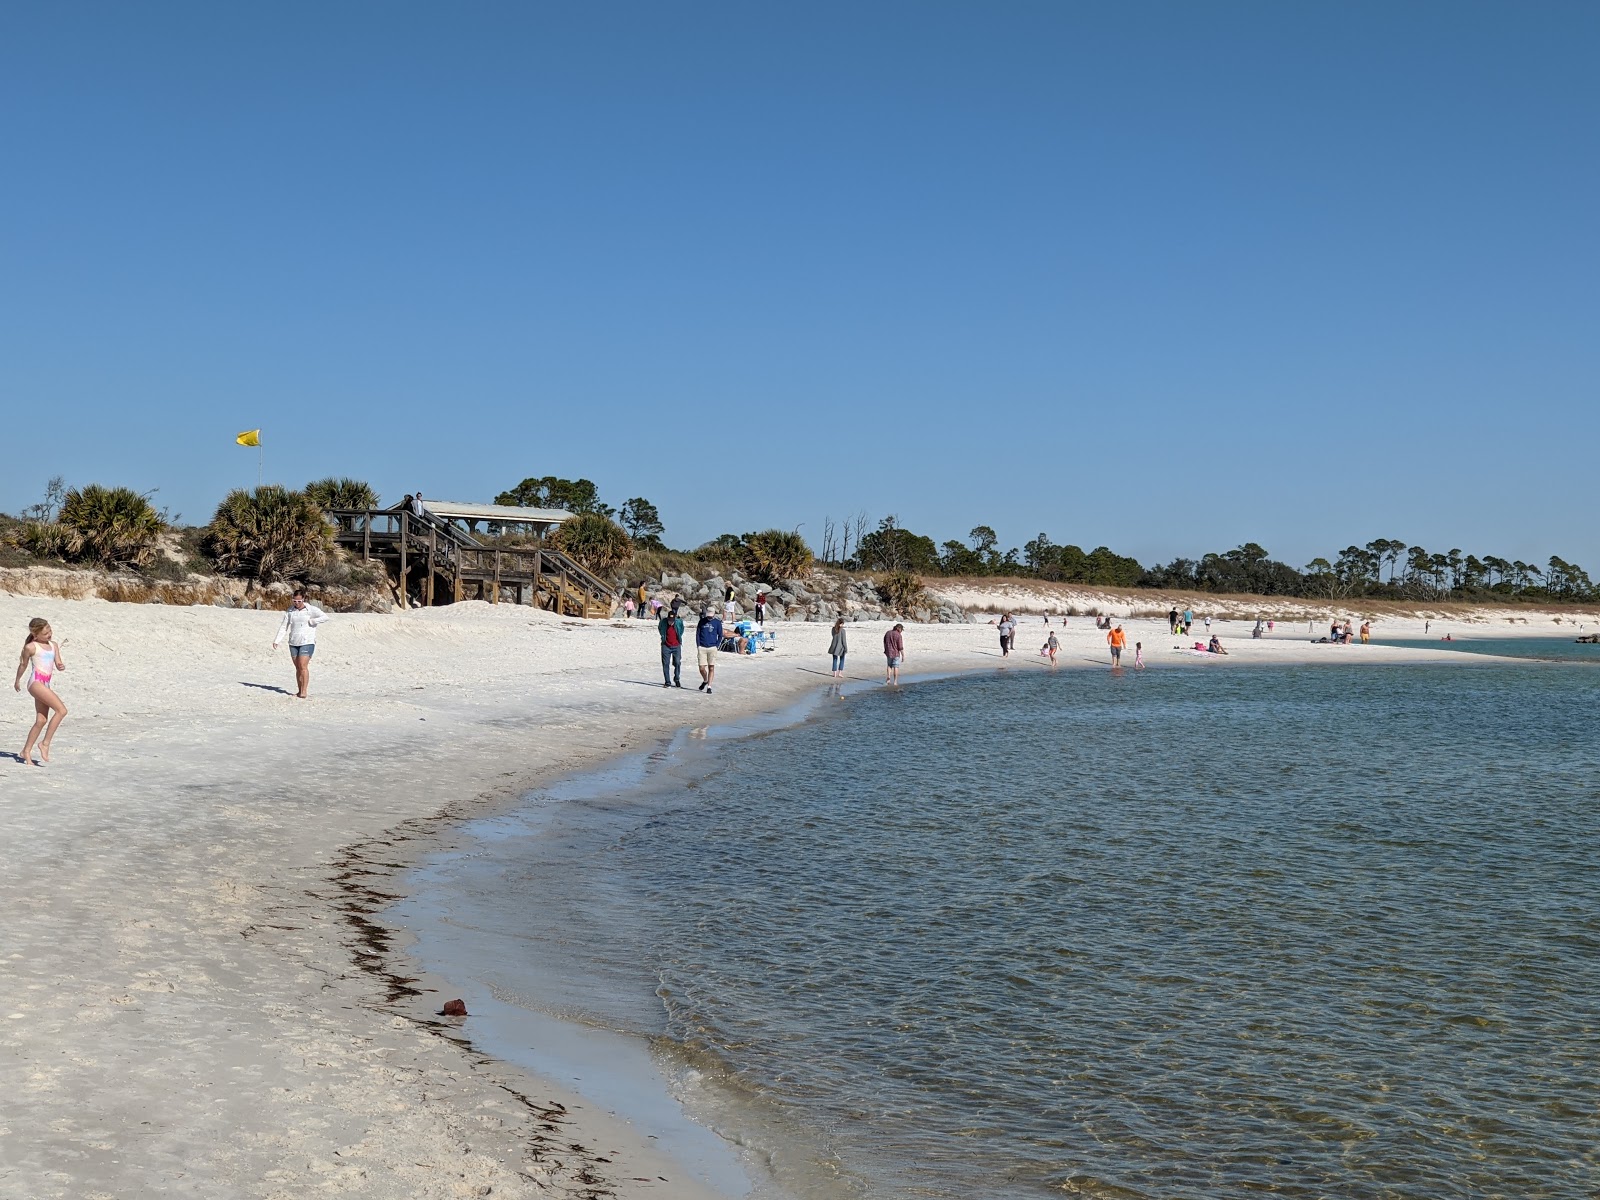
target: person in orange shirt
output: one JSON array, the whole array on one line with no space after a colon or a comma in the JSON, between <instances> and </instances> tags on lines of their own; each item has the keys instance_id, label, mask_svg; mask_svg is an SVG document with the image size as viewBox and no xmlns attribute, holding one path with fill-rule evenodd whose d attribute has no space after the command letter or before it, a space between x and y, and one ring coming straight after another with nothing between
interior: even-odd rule
<instances>
[{"instance_id":1,"label":"person in orange shirt","mask_svg":"<svg viewBox=\"0 0 1600 1200\"><path fill-rule=\"evenodd\" d=\"M1106 635L1111 654L1113 667L1120 666L1120 655L1126 643L1125 635L1121 626L1117 625Z\"/></svg>"}]
</instances>

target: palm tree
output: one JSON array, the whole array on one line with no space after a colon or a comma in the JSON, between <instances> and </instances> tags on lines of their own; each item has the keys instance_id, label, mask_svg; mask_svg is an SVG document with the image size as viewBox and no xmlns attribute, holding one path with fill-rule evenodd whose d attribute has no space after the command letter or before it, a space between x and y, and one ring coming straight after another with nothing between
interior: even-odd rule
<instances>
[{"instance_id":1,"label":"palm tree","mask_svg":"<svg viewBox=\"0 0 1600 1200\"><path fill-rule=\"evenodd\" d=\"M279 485L265 485L252 492L237 488L222 501L205 530L201 546L224 573L240 575L260 583L301 577L324 563L332 547L333 531L325 522L317 504L305 492L292 491Z\"/></svg>"}]
</instances>

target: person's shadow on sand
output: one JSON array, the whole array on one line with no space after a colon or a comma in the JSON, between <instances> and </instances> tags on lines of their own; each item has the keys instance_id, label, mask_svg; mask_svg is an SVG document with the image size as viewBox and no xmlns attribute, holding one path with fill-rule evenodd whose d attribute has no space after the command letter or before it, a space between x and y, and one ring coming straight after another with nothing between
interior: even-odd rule
<instances>
[{"instance_id":1,"label":"person's shadow on sand","mask_svg":"<svg viewBox=\"0 0 1600 1200\"><path fill-rule=\"evenodd\" d=\"M243 681L240 681L240 685L251 688L273 692L284 695L290 695L286 688L273 685Z\"/></svg>"}]
</instances>

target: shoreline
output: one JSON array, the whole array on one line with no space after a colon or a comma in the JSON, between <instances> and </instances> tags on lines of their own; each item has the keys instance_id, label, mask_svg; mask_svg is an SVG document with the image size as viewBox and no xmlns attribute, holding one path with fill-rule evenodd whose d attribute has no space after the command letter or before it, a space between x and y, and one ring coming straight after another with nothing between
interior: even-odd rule
<instances>
[{"instance_id":1,"label":"shoreline","mask_svg":"<svg viewBox=\"0 0 1600 1200\"><path fill-rule=\"evenodd\" d=\"M72 647L62 693L72 711L46 770L0 760L0 802L9 806L12 870L1 886L14 920L9 996L0 1026L0 1075L17 1101L0 1154L0 1191L47 1197L239 1194L298 1198L314 1185L363 1196L532 1195L706 1195L647 1166L658 1159L629 1129L543 1080L536 1089L498 1063L475 1057L432 1012L447 995L385 999L395 982L371 973L373 961L405 953L365 923L387 900L380 881L450 844L465 820L508 807L539 782L593 767L700 723L725 723L815 694L826 678L826 626L779 626L779 653L724 664L715 697L657 693L654 628L646 622L579 622L536 611L469 604L411 614L338 616L322 630L309 704L278 695L289 667L267 652L278 614L0 596L0 629L47 614ZM910 667L963 673L999 667L993 628L979 625L909 627ZM1350 651L1311 646L1298 637L1229 662L1352 661ZM851 672L865 687L874 684L880 624L852 626ZM1064 639L1063 669L1091 664L1095 630L1078 620ZM1385 649L1361 649L1372 663L1455 659L1452 651ZM1027 625L1011 668L1031 661ZM27 721L19 701L10 722L19 745Z\"/></svg>"}]
</instances>

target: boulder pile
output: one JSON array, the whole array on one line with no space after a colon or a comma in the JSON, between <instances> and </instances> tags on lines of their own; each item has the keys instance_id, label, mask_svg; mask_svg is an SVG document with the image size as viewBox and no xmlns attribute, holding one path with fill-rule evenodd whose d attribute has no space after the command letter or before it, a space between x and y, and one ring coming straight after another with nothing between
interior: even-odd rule
<instances>
[{"instance_id":1,"label":"boulder pile","mask_svg":"<svg viewBox=\"0 0 1600 1200\"><path fill-rule=\"evenodd\" d=\"M898 609L887 602L871 578L817 569L804 578L765 583L751 580L735 569L726 578L714 572L701 581L689 574L666 571L650 587L651 595L666 600L679 596L694 609L704 602L712 603L720 616L725 589L731 583L739 616L753 616L756 596L764 590L767 595L765 614L767 621L805 621L831 623L841 615L848 621L905 620L921 623L968 623L973 620L964 609L929 596L909 608Z\"/></svg>"}]
</instances>

